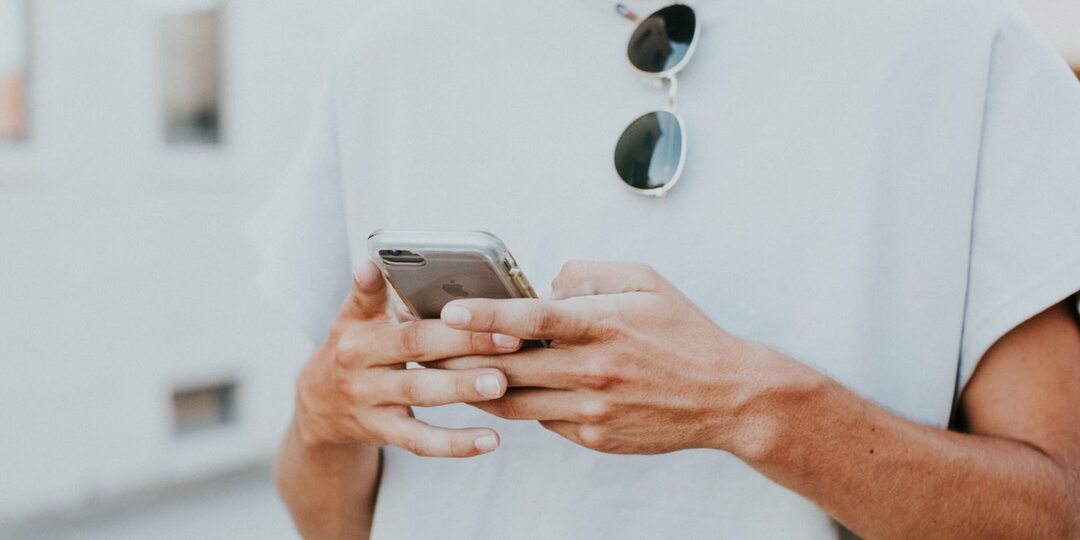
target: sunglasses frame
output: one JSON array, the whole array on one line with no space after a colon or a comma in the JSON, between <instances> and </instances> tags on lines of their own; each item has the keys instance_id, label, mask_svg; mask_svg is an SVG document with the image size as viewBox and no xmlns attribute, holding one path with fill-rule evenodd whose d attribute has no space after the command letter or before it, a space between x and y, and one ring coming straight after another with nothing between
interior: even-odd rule
<instances>
[{"instance_id":1,"label":"sunglasses frame","mask_svg":"<svg viewBox=\"0 0 1080 540\"><path fill-rule=\"evenodd\" d=\"M659 198L663 198L678 182L682 175L686 163L687 145L687 134L684 120L677 111L677 95L678 85L677 74L683 70L693 56L699 42L701 25L697 22L697 15L693 8L680 2L674 2L652 12L638 21L631 36L650 18L663 10L676 5L683 5L694 13L695 17L694 29L689 45L685 54L678 64L667 70L660 72L650 72L639 69L631 60L628 52L625 56L626 61L634 72L646 78L668 82L669 94L669 105L667 109L658 109L643 114L632 120L622 132L616 142L616 149L626 133L627 129L641 118L650 114L661 112L672 114L675 118L679 127L681 144L679 162L671 180L659 187L647 189L638 188L631 185L619 175L616 168L616 176L624 187L637 194Z\"/></svg>"}]
</instances>

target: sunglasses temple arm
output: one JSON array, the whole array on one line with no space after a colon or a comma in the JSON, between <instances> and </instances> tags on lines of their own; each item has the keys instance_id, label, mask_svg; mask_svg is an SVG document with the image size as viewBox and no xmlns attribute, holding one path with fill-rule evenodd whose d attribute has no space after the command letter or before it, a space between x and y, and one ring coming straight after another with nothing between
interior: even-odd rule
<instances>
[{"instance_id":1,"label":"sunglasses temple arm","mask_svg":"<svg viewBox=\"0 0 1080 540\"><path fill-rule=\"evenodd\" d=\"M636 23L640 18L637 13L632 10L624 4L618 3L615 8L617 13L621 16L631 21Z\"/></svg>"}]
</instances>

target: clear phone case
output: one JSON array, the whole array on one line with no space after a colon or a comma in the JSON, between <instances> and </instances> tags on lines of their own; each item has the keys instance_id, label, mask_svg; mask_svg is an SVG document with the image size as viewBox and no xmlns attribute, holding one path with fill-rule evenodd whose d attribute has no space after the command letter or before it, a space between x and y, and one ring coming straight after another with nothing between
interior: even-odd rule
<instances>
[{"instance_id":1,"label":"clear phone case","mask_svg":"<svg viewBox=\"0 0 1080 540\"><path fill-rule=\"evenodd\" d=\"M537 298L536 293L501 240L489 233L476 231L459 232L377 230L368 237L368 252L415 317L431 319L439 318L443 307L450 301L461 298Z\"/></svg>"}]
</instances>

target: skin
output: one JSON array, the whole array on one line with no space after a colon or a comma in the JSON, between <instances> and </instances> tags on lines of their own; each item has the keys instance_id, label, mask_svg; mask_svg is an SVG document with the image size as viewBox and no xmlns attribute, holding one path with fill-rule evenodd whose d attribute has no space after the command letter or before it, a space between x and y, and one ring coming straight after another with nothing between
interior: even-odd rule
<instances>
[{"instance_id":1,"label":"skin","mask_svg":"<svg viewBox=\"0 0 1080 540\"><path fill-rule=\"evenodd\" d=\"M940 430L903 419L862 398L823 375L767 347L727 333L652 269L640 264L570 262L554 282L552 300L468 300L451 303L444 311L442 323L414 323L421 349L402 351L401 325L385 314L386 289L371 268L362 269L334 332L301 377L297 414L278 461L279 485L302 532L309 538L365 537L377 490L378 446L398 444L424 455L478 455L474 439L494 433L482 429L450 431L416 425L403 440L395 423L412 421L405 403L467 402L502 418L539 421L542 426L594 451L623 454L661 454L695 447L730 452L775 481L807 497L860 536L871 538L1080 538L1080 386L1080 329L1074 303L1061 302L1010 332L987 353L962 397L957 422L964 432ZM405 358L419 358L434 372L429 386L407 392L375 374L399 370ZM500 374L500 397L490 398L468 390L478 374ZM530 350L492 348L506 337L552 340L552 348ZM466 341L482 351L464 353Z\"/></svg>"},{"instance_id":2,"label":"skin","mask_svg":"<svg viewBox=\"0 0 1080 540\"><path fill-rule=\"evenodd\" d=\"M427 425L414 418L411 407L473 402L501 397L508 386L503 372L489 368L454 370L405 370L406 362L472 355L513 352L521 347L520 339L451 329L438 321L400 321L383 276L373 264L367 262L357 270L352 291L340 310L327 340L318 348L298 379L295 416L279 451L275 469L278 488L304 538L365 538L369 535L377 489L380 447L392 444L422 456L471 457L495 450L499 443L497 432L483 428L450 430Z\"/></svg>"}]
</instances>

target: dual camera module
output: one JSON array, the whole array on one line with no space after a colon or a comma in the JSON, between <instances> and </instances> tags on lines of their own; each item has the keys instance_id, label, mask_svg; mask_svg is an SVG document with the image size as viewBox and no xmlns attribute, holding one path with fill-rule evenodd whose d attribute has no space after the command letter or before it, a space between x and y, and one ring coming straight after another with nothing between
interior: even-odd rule
<instances>
[{"instance_id":1,"label":"dual camera module","mask_svg":"<svg viewBox=\"0 0 1080 540\"><path fill-rule=\"evenodd\" d=\"M396 250L382 250L378 252L380 257L387 265L406 266L423 266L426 262L424 257L411 251L394 249Z\"/></svg>"}]
</instances>

